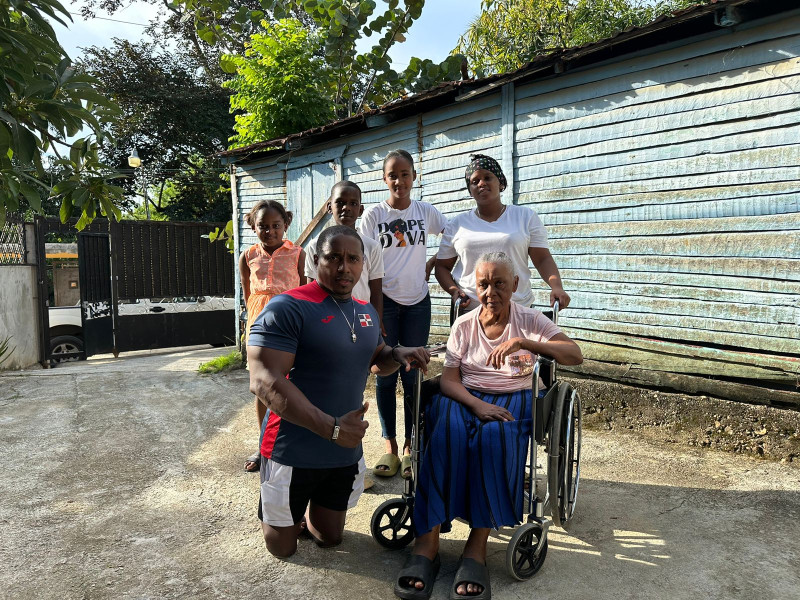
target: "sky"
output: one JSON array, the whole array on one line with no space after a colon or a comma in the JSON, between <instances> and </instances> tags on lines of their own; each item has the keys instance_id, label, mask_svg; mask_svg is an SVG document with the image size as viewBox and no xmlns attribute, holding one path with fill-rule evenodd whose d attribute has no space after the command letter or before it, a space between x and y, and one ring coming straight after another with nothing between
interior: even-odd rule
<instances>
[{"instance_id":1,"label":"sky","mask_svg":"<svg viewBox=\"0 0 800 600\"><path fill-rule=\"evenodd\" d=\"M390 52L395 70L401 70L407 65L411 57L428 58L436 62L444 60L457 43L460 36L479 14L481 0L428 0L421 17L412 27L404 43L395 45ZM68 29L56 24L56 31L62 45L73 60L80 56L82 47L110 45L112 38L116 37L133 41L141 39L146 25L158 12L157 7L133 0L124 8L111 16L98 10L96 18L85 21L80 14L81 0L74 2L63 2L64 6L72 13L73 20ZM367 49L373 45L375 41L366 39L362 48ZM380 3L376 13L381 9Z\"/></svg>"}]
</instances>

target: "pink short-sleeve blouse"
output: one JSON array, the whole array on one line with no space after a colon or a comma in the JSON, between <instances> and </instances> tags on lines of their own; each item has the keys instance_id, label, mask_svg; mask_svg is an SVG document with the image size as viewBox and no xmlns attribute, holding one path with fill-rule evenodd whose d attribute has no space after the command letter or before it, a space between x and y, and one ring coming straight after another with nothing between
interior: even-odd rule
<instances>
[{"instance_id":1,"label":"pink short-sleeve blouse","mask_svg":"<svg viewBox=\"0 0 800 600\"><path fill-rule=\"evenodd\" d=\"M504 331L497 339L491 340L485 334L478 319L483 307L461 316L453 324L448 342L444 363L445 367L460 367L462 382L465 387L485 392L508 393L532 387L533 366L538 357L532 353L522 350L507 357L503 366L497 370L486 364L488 357L497 346L515 337L545 342L562 331L539 311L511 302L509 321Z\"/></svg>"}]
</instances>

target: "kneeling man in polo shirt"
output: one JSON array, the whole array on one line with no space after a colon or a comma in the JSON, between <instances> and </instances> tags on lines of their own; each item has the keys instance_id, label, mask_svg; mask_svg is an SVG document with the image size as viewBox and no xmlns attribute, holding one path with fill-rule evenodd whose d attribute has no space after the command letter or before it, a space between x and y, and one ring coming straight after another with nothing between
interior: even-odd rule
<instances>
[{"instance_id":1,"label":"kneeling man in polo shirt","mask_svg":"<svg viewBox=\"0 0 800 600\"><path fill-rule=\"evenodd\" d=\"M250 369L250 389L269 409L261 450L261 492L259 514L268 551L276 557L290 557L297 549L297 537L305 527L320 547L340 544L347 510L355 505L363 489L365 469L361 443L369 423L363 419L369 405L362 401L368 373L387 375L400 368L426 367L431 355L423 348L387 347L381 336L379 316L370 303L351 297L351 290L359 279L363 264L363 243L355 229L335 225L320 233L314 258L318 279L273 298L251 327L247 350Z\"/></svg>"}]
</instances>

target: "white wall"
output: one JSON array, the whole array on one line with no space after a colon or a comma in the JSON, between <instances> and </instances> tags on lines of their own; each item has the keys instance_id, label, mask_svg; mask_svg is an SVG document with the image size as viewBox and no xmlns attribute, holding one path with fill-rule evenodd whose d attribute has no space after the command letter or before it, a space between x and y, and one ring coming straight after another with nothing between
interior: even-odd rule
<instances>
[{"instance_id":1,"label":"white wall","mask_svg":"<svg viewBox=\"0 0 800 600\"><path fill-rule=\"evenodd\" d=\"M8 336L13 336L8 345L14 352L4 355L9 358L0 364L0 370L19 369L29 367L38 363L40 355L38 305L36 278L36 267L32 265L9 265L0 267L0 342Z\"/></svg>"}]
</instances>

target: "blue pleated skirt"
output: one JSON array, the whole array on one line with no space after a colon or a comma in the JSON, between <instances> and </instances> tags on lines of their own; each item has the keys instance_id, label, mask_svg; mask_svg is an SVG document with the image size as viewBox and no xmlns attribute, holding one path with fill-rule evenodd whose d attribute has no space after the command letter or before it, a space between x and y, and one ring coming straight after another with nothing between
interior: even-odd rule
<instances>
[{"instance_id":1,"label":"blue pleated skirt","mask_svg":"<svg viewBox=\"0 0 800 600\"><path fill-rule=\"evenodd\" d=\"M441 525L443 534L450 530L452 519L459 518L466 520L472 528L495 528L517 525L522 518L524 469L531 430L531 389L506 394L491 394L470 390L471 394L484 401L504 407L512 413L516 420L508 422L496 421L482 422L468 409L460 403L438 393L426 409L422 460L419 472L412 524L418 537Z\"/></svg>"}]
</instances>

